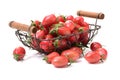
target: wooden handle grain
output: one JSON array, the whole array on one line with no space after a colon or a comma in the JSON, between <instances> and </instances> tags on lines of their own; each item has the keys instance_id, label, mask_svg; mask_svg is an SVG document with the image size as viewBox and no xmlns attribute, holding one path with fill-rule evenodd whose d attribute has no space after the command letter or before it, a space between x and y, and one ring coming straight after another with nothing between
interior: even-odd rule
<instances>
[{"instance_id":1,"label":"wooden handle grain","mask_svg":"<svg viewBox=\"0 0 120 80\"><path fill-rule=\"evenodd\" d=\"M31 26L31 27L25 24L19 23L20 22L11 21L9 24L10 27L13 28L20 30L25 31L32 33L34 33L38 30L33 26Z\"/></svg>"},{"instance_id":2,"label":"wooden handle grain","mask_svg":"<svg viewBox=\"0 0 120 80\"><path fill-rule=\"evenodd\" d=\"M91 12L87 11L79 10L78 12L77 10L77 15L82 16L89 17L93 18L104 19L104 14L102 13Z\"/></svg>"}]
</instances>

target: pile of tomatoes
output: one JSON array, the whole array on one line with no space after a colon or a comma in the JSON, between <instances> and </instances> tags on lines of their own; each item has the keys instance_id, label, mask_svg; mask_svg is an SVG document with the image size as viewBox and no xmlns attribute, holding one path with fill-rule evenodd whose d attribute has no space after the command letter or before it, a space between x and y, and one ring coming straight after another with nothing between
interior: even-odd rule
<instances>
[{"instance_id":1,"label":"pile of tomatoes","mask_svg":"<svg viewBox=\"0 0 120 80\"><path fill-rule=\"evenodd\" d=\"M35 34L31 34L32 40L30 41L31 45L31 47L32 47L37 50L44 53L49 54L51 52L55 51L59 52L70 48L74 46L86 46L89 40L89 34L88 32L90 28L88 23L83 20L85 19L81 16L73 17L72 15L66 16L66 17L62 15L56 16L54 14L50 14L50 15L45 16L43 20L41 22L37 20L36 21L32 21L31 26L35 26L37 28L37 32Z\"/></svg>"},{"instance_id":2,"label":"pile of tomatoes","mask_svg":"<svg viewBox=\"0 0 120 80\"><path fill-rule=\"evenodd\" d=\"M35 33L31 33L30 35L31 39L27 40L30 45L33 49L37 50L40 52L45 54L45 55L44 59L47 63L52 64L56 67L66 67L70 65L71 65L71 63L75 62L82 57L84 57L88 62L93 64L94 63L98 63L102 61L106 60L107 55L107 51L104 47L103 49L102 46L99 42L95 42L91 43L90 48L92 50L86 53L83 52L83 47L87 46L87 45L89 41L89 31L90 27L88 23L86 22L82 16L79 16L75 17L71 15L67 16L60 15L58 16L53 15L55 14L51 14L46 16L45 16L42 21L37 21L39 20L32 21L31 26L35 26L37 28L37 32ZM18 47L13 50L14 59L16 59L18 61L23 60L24 57L26 53L25 49L22 47Z\"/></svg>"}]
</instances>

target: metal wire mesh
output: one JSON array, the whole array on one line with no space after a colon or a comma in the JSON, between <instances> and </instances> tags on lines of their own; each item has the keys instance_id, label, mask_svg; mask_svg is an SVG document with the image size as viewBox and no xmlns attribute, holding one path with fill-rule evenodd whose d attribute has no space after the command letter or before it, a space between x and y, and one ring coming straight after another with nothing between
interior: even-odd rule
<instances>
[{"instance_id":1,"label":"metal wire mesh","mask_svg":"<svg viewBox=\"0 0 120 80\"><path fill-rule=\"evenodd\" d=\"M27 32L22 31L18 30L15 32L16 35L20 42L24 43L22 44L34 50L36 50L42 54L43 53L44 54L48 54L53 51L61 52L62 51L66 49L68 49L74 46L81 47L86 47L87 49L88 46L96 35L97 35L98 31L101 27L100 25L97 25L97 17L95 23L96 24L89 24L90 28L88 31L86 31L88 34L88 39L86 43L84 44L83 45L82 40L84 40L84 36L81 41L76 40L76 42L72 43L69 41L69 37L74 36L76 37L77 40L77 38L76 35L80 35L81 34L85 33L86 32L81 32L77 33L77 34L76 33L74 34L75 33L68 35L64 36L60 36L50 39L46 39L48 40L44 39L38 39L35 37L29 36L31 35ZM47 52L41 48L40 47L39 43L43 41L48 41L49 44L51 42L49 41L57 40L61 40L62 39L66 39L67 41L67 46L63 49L62 49L58 47L56 47L48 52ZM51 49L51 47L50 45L48 49Z\"/></svg>"}]
</instances>

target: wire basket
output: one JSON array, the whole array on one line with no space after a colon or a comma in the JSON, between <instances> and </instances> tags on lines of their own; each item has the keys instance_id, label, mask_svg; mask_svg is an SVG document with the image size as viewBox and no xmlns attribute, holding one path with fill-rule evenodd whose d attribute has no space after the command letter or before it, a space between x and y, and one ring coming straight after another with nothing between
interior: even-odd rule
<instances>
[{"instance_id":1,"label":"wire basket","mask_svg":"<svg viewBox=\"0 0 120 80\"><path fill-rule=\"evenodd\" d=\"M99 19L103 19L104 17L105 16L101 15L101 13L88 12L84 11L80 11L76 13L79 15L85 16L89 17L91 17L95 18L95 23L93 24L89 24L90 27L89 30L85 31L87 32L82 32L82 31L76 34L77 33L75 33L68 35L64 36L60 36L50 39L45 40L47 39L37 39L37 38L30 35L30 29L32 28L27 26L29 25L22 24L22 26L18 25L12 25L13 20L11 23L10 21L10 26L12 26L16 28L16 26L18 30L16 31L15 32L16 35L20 42L24 43L22 44L34 50L37 50L39 53L47 55L48 54L51 52L56 51L60 53L64 50L68 49L75 46L83 48L83 47L85 48L89 47L88 46L96 35L97 35L98 31L101 27L100 25L97 25L97 20ZM62 43L61 39L65 39L67 42L66 41L67 45L63 48L57 47L54 45L53 46L53 42L51 45L51 41L53 41L57 40L61 41L60 43ZM77 35L80 35L85 33L89 33L87 34L88 36L88 38L86 42L85 43L81 41L84 41L85 39L83 36L82 40L79 41L77 38ZM42 41L46 41L47 42L49 46L47 46L47 49L48 51L43 50L40 46L40 44ZM69 38L72 37L73 35L76 39L76 42L72 43L69 41ZM36 32L36 30L34 29L31 30L34 32ZM23 26L27 28L26 29L24 28L23 27ZM19 24L21 23L16 23ZM61 45L63 44L59 44Z\"/></svg>"}]
</instances>

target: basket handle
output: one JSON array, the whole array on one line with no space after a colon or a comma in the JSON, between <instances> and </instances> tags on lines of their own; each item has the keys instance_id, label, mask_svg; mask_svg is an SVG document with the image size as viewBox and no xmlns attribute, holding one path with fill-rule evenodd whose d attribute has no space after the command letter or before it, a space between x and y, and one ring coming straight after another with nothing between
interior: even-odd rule
<instances>
[{"instance_id":1,"label":"basket handle","mask_svg":"<svg viewBox=\"0 0 120 80\"><path fill-rule=\"evenodd\" d=\"M93 18L104 19L104 14L102 13L91 12L87 11L79 10L78 12L77 10L77 15L80 16L90 17Z\"/></svg>"},{"instance_id":2,"label":"basket handle","mask_svg":"<svg viewBox=\"0 0 120 80\"><path fill-rule=\"evenodd\" d=\"M12 20L9 24L10 27L13 28L24 31L32 33L34 33L38 30L33 26L29 26L25 24L23 24L13 21Z\"/></svg>"}]
</instances>

